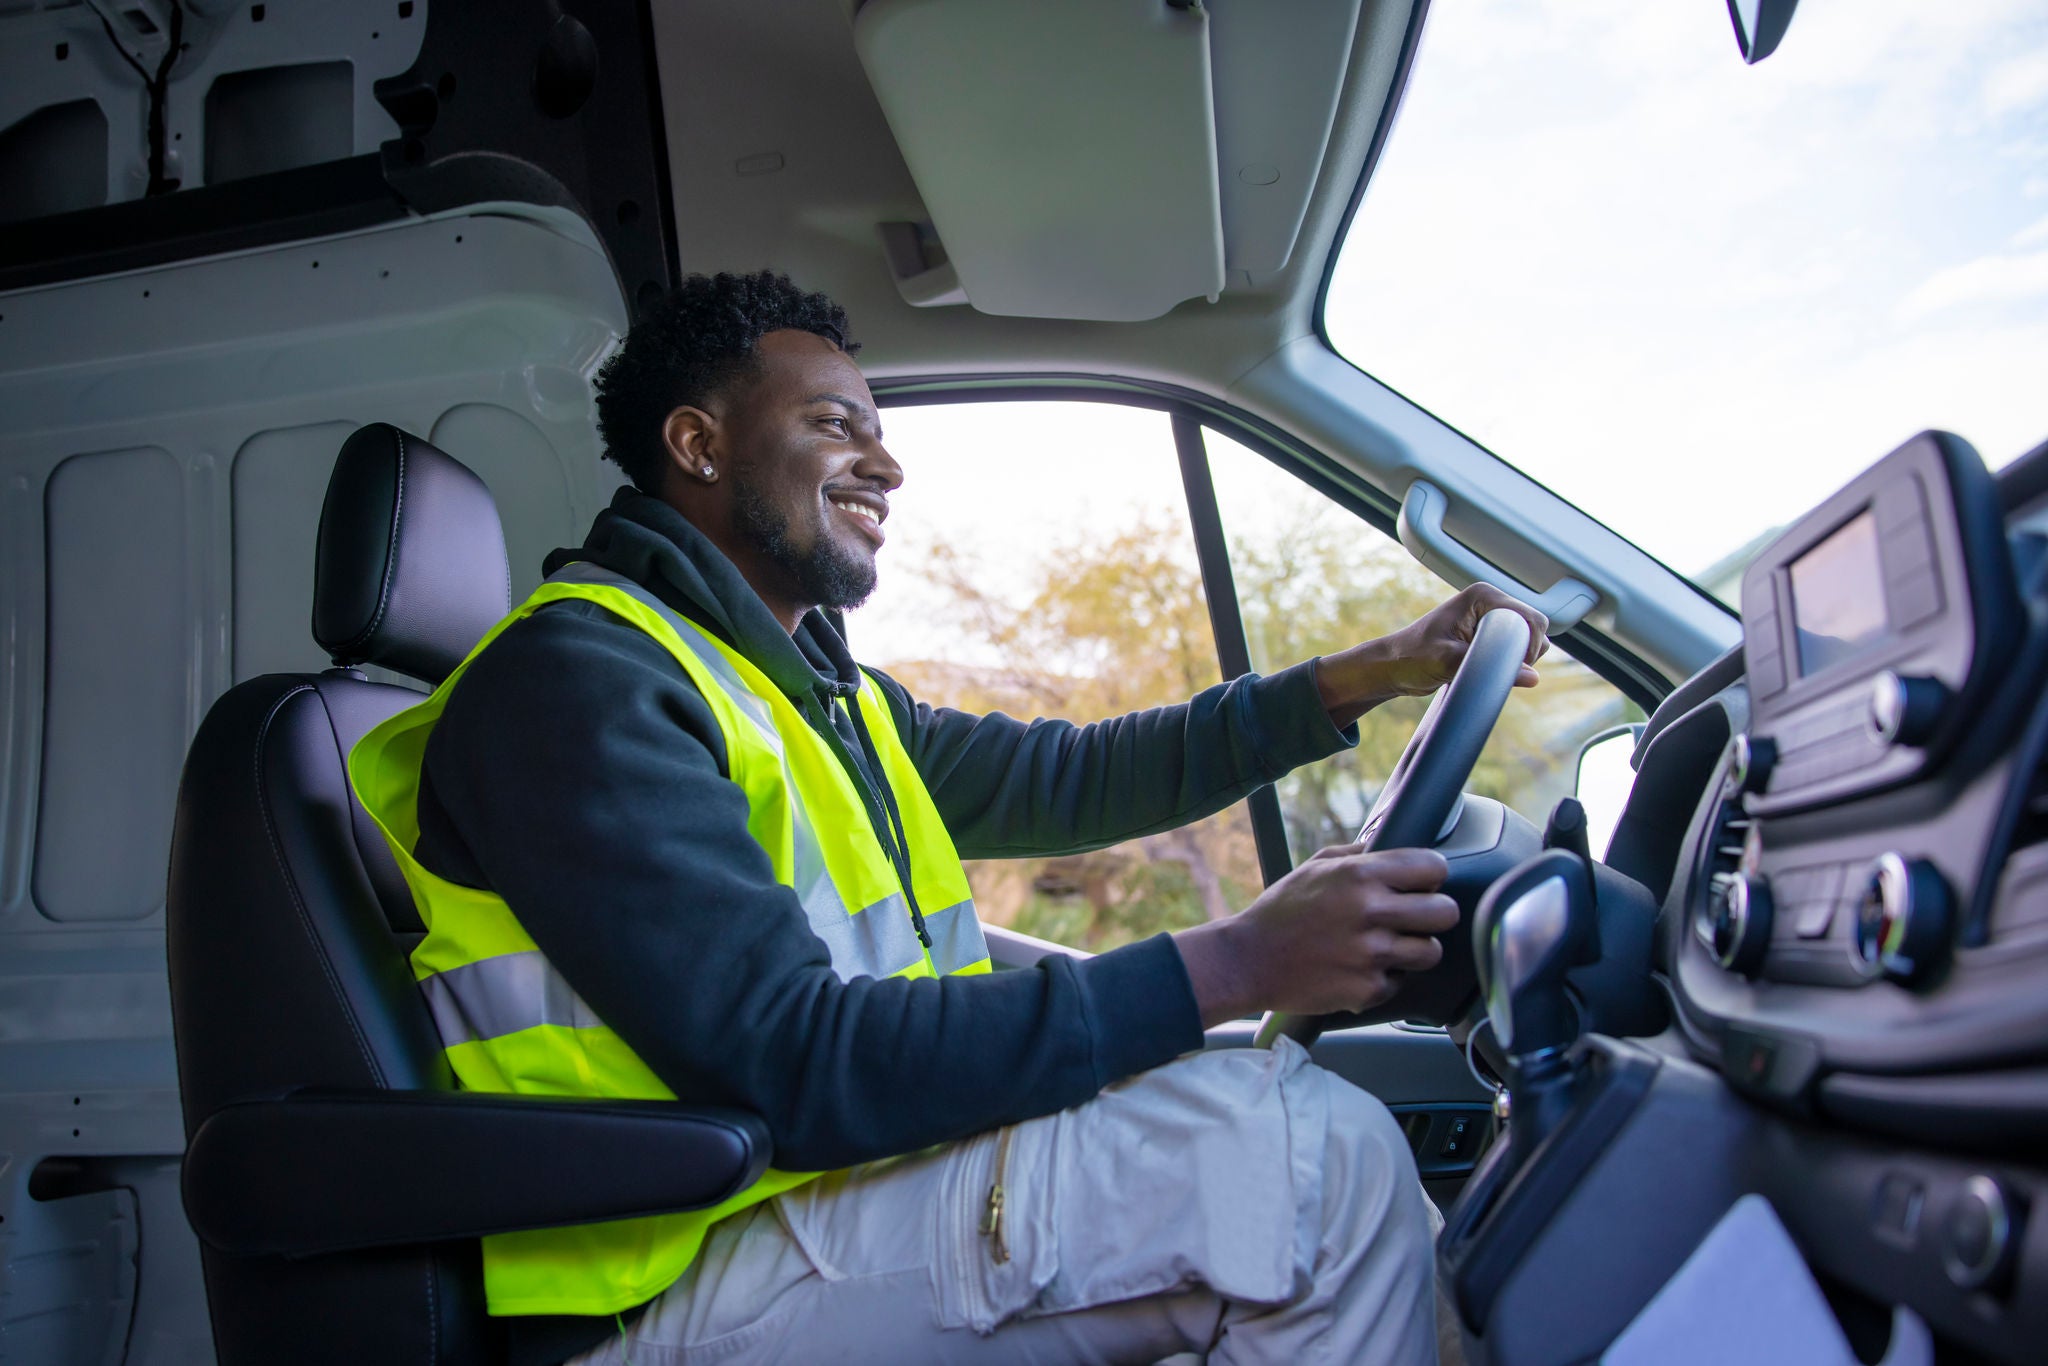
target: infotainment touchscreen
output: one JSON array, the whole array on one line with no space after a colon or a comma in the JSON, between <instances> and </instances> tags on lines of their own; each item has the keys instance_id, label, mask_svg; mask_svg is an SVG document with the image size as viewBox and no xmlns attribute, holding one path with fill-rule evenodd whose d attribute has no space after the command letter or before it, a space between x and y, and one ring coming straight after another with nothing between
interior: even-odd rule
<instances>
[{"instance_id":1,"label":"infotainment touchscreen","mask_svg":"<svg viewBox=\"0 0 2048 1366\"><path fill-rule=\"evenodd\" d=\"M1810 675L1849 655L1884 632L1887 626L1882 569L1874 515L1867 509L1789 565L1800 674Z\"/></svg>"},{"instance_id":2,"label":"infotainment touchscreen","mask_svg":"<svg viewBox=\"0 0 2048 1366\"><path fill-rule=\"evenodd\" d=\"M1765 758L1744 774L1743 807L1753 819L1810 808L1913 781L1945 761L2014 647L2027 638L1998 485L1966 442L1932 431L1913 438L1800 518L1745 568L1742 582L1743 660L1750 698L1749 735Z\"/></svg>"}]
</instances>

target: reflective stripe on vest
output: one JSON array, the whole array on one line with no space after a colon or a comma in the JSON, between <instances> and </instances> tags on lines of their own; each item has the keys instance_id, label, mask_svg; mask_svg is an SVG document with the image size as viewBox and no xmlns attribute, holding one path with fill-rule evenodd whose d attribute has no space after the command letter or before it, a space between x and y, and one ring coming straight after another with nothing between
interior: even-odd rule
<instances>
[{"instance_id":1,"label":"reflective stripe on vest","mask_svg":"<svg viewBox=\"0 0 2048 1366\"><path fill-rule=\"evenodd\" d=\"M988 972L987 950L957 855L873 681L864 678L850 705L859 706L902 817L913 886L925 915L930 951L918 940L902 884L838 755L755 665L670 609L641 586L584 563L554 576L493 629L425 702L373 728L350 756L350 782L393 849L429 931L412 955L414 972L458 1082L467 1089L536 1094L665 1099L674 1095L556 972L499 896L439 879L416 861L418 774L429 734L470 663L506 628L551 601L591 601L661 642L702 692L726 740L726 773L748 798L750 831L826 946L836 976L914 976ZM714 1222L815 1176L770 1170L756 1184L709 1210L484 1238L485 1291L493 1314L609 1314L649 1300L683 1274Z\"/></svg>"},{"instance_id":2,"label":"reflective stripe on vest","mask_svg":"<svg viewBox=\"0 0 2048 1366\"><path fill-rule=\"evenodd\" d=\"M811 927L831 952L835 972L843 979L892 976L924 957L905 899L899 889L852 913L826 871L824 853L807 813L800 805L793 815L794 886ZM624 592L663 619L692 653L730 693L779 757L785 752L768 703L742 678L727 648L638 583L586 562L573 562L551 576L548 582L600 586ZM939 974L955 974L989 960L986 944L969 895L937 902L945 909L924 918L932 943L930 966ZM869 728L883 754L892 790L902 786L905 773L894 771L888 758L903 751L899 741L884 747L882 732L896 742L893 720L865 678L856 704L864 705ZM923 785L903 753L904 768L920 796ZM956 871L959 863L947 838L945 860ZM912 857L913 880L917 880L922 858ZM958 891L965 893L965 879L960 873ZM920 891L921 905L935 904ZM806 723L803 738L814 737ZM940 939L943 919L947 938ZM864 808L860 826L867 826Z\"/></svg>"},{"instance_id":3,"label":"reflective stripe on vest","mask_svg":"<svg viewBox=\"0 0 2048 1366\"><path fill-rule=\"evenodd\" d=\"M445 1047L494 1039L547 1024L578 1029L601 1027L602 1022L537 950L495 956L427 976L418 982Z\"/></svg>"}]
</instances>

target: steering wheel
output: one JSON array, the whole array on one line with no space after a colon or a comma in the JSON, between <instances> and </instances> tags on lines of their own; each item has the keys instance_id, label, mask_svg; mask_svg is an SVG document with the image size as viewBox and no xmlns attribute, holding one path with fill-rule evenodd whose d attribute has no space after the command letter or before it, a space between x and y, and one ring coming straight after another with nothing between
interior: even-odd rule
<instances>
[{"instance_id":1,"label":"steering wheel","mask_svg":"<svg viewBox=\"0 0 2048 1366\"><path fill-rule=\"evenodd\" d=\"M1461 805L1464 786L1508 699L1531 642L1528 620L1512 610L1498 608L1481 617L1454 678L1436 694L1371 809L1358 840L1368 850L1435 846ZM1257 1046L1268 1047L1283 1034L1307 1046L1327 1028L1359 1022L1349 1015L1298 1015L1269 1011L1257 1032Z\"/></svg>"}]
</instances>

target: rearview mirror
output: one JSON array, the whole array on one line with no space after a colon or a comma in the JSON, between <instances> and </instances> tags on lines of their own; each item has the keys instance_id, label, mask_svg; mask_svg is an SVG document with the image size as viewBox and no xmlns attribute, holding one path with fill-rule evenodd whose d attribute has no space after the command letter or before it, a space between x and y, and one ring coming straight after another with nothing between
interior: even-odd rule
<instances>
[{"instance_id":1,"label":"rearview mirror","mask_svg":"<svg viewBox=\"0 0 2048 1366\"><path fill-rule=\"evenodd\" d=\"M1612 727L1593 736L1579 750L1575 795L1586 812L1588 847L1595 858L1604 859L1615 828L1626 805L1636 774L1630 762L1644 726L1642 722Z\"/></svg>"},{"instance_id":2,"label":"rearview mirror","mask_svg":"<svg viewBox=\"0 0 2048 1366\"><path fill-rule=\"evenodd\" d=\"M1754 64L1771 54L1778 46L1791 19L1798 0L1727 0L1730 16L1735 28L1739 48L1745 63Z\"/></svg>"}]
</instances>

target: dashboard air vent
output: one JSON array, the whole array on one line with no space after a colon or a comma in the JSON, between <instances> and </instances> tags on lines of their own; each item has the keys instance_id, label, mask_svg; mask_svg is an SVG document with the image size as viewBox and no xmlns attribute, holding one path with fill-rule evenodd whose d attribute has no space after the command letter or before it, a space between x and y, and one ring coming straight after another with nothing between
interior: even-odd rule
<instances>
[{"instance_id":1,"label":"dashboard air vent","mask_svg":"<svg viewBox=\"0 0 2048 1366\"><path fill-rule=\"evenodd\" d=\"M1701 849L1693 886L1699 889L1693 909L1694 932L1718 959L1727 954L1731 891L1749 868L1754 866L1756 856L1749 848L1753 823L1732 783L1724 782Z\"/></svg>"}]
</instances>

